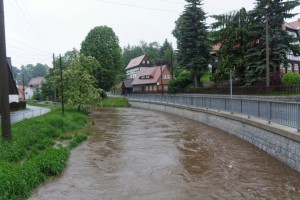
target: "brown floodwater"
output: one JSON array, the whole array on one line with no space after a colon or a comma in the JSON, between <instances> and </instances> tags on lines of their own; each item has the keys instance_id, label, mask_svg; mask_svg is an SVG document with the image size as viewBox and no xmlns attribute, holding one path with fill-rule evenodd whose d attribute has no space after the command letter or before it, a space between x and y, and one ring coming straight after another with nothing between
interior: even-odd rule
<instances>
[{"instance_id":1,"label":"brown floodwater","mask_svg":"<svg viewBox=\"0 0 300 200\"><path fill-rule=\"evenodd\" d=\"M176 199L180 200L223 199L300 199L300 173L294 170L250 144L238 138L227 133L200 123L179 117L158 112L131 108L123 109L100 109L93 112L89 118L96 123L92 127L93 133L88 140L72 151L67 167L64 173L38 188L30 199L69 200L124 200L145 200Z\"/></svg>"}]
</instances>

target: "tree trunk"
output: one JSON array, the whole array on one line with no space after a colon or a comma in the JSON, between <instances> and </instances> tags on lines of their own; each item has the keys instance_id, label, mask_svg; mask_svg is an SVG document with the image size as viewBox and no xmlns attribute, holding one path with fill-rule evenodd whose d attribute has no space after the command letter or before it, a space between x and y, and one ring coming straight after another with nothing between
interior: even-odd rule
<instances>
[{"instance_id":1,"label":"tree trunk","mask_svg":"<svg viewBox=\"0 0 300 200\"><path fill-rule=\"evenodd\" d=\"M78 110L79 113L80 111L81 105L79 103L78 107L77 111Z\"/></svg>"},{"instance_id":2,"label":"tree trunk","mask_svg":"<svg viewBox=\"0 0 300 200\"><path fill-rule=\"evenodd\" d=\"M194 88L197 88L198 86L198 78L197 73L194 73Z\"/></svg>"}]
</instances>

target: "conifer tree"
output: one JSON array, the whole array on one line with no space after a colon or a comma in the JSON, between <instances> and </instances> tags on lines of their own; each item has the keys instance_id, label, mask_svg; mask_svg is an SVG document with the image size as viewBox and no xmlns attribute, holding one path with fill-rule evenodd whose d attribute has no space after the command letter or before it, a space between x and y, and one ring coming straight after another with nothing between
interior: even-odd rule
<instances>
[{"instance_id":1,"label":"conifer tree","mask_svg":"<svg viewBox=\"0 0 300 200\"><path fill-rule=\"evenodd\" d=\"M197 87L200 76L206 72L211 59L210 52L211 46L208 39L208 34L207 27L205 22L206 18L206 14L202 8L202 0L186 0L187 4L183 12L176 22L176 27L172 34L176 37L177 41L178 54L177 56L180 67L190 70L193 75L194 82L194 86Z\"/></svg>"},{"instance_id":2,"label":"conifer tree","mask_svg":"<svg viewBox=\"0 0 300 200\"><path fill-rule=\"evenodd\" d=\"M269 39L270 61L270 69L271 73L278 69L281 64L286 64L287 58L287 53L291 51L296 55L299 55L300 50L298 45L292 44L298 39L288 34L288 32L283 29L283 25L286 20L296 15L289 12L295 8L295 7L300 5L300 0L256 0L256 5L254 9L250 12L251 20L251 25L248 32L250 41L253 41L253 47L248 49L246 59L247 68L245 73L246 75L246 79L249 85L259 80L265 80L266 66L266 20L268 20Z\"/></svg>"}]
</instances>

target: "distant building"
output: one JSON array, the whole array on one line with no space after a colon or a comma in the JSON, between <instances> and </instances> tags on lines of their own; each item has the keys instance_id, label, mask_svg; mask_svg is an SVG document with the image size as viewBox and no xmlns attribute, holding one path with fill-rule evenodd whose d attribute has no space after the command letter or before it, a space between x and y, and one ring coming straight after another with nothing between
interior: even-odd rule
<instances>
[{"instance_id":1,"label":"distant building","mask_svg":"<svg viewBox=\"0 0 300 200\"><path fill-rule=\"evenodd\" d=\"M136 76L133 82L132 81L133 91L134 92L140 93L138 92L147 93L155 93L167 91L169 82L172 77L171 73L166 65L162 65L164 66L159 66L147 68L142 69Z\"/></svg>"},{"instance_id":2,"label":"distant building","mask_svg":"<svg viewBox=\"0 0 300 200\"><path fill-rule=\"evenodd\" d=\"M36 78L32 78L29 82L27 88L25 90L25 98L26 100L31 99L32 99L32 96L33 98L35 92L36 92L38 88L41 89L42 84L46 82L46 79L43 77L34 77Z\"/></svg>"},{"instance_id":3,"label":"distant building","mask_svg":"<svg viewBox=\"0 0 300 200\"><path fill-rule=\"evenodd\" d=\"M153 66L147 55L144 55L137 57L131 60L125 69L126 76L128 80L134 80L137 74L141 69L151 67Z\"/></svg>"}]
</instances>

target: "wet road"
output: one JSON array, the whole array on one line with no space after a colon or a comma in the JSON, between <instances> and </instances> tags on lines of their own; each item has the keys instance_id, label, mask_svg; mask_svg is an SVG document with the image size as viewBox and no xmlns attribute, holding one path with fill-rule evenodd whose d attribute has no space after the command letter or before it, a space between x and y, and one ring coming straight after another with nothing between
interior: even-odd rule
<instances>
[{"instance_id":1,"label":"wet road","mask_svg":"<svg viewBox=\"0 0 300 200\"><path fill-rule=\"evenodd\" d=\"M205 199L300 199L300 174L282 163L251 145L227 133L190 120L162 113L131 108L126 109L104 109L96 111L89 117L96 122L92 128L94 133L87 141L73 151L64 174L38 188L30 199L47 199L63 200L67 199L78 200L84 199L103 200L133 199L140 200L179 199L177 200Z\"/></svg>"}]
</instances>

